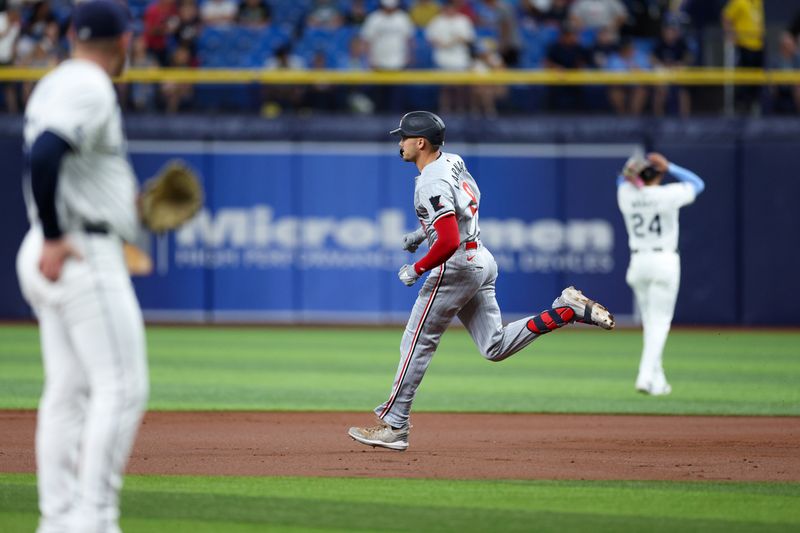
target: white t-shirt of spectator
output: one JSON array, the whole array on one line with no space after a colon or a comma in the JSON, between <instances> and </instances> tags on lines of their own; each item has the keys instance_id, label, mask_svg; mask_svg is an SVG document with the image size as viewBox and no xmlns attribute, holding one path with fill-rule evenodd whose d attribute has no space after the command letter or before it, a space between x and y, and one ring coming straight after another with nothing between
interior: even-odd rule
<instances>
[{"instance_id":1,"label":"white t-shirt of spectator","mask_svg":"<svg viewBox=\"0 0 800 533\"><path fill-rule=\"evenodd\" d=\"M601 28L612 27L616 29L618 25L616 21L619 17L623 17L627 16L627 10L620 0L576 0L572 5L570 9L570 17L577 19L583 27L592 28Z\"/></svg>"},{"instance_id":2,"label":"white t-shirt of spectator","mask_svg":"<svg viewBox=\"0 0 800 533\"><path fill-rule=\"evenodd\" d=\"M472 62L468 43L475 41L475 31L471 20L466 16L460 13L453 14L439 14L430 22L426 29L426 37L433 47L433 61L436 66L445 70L467 70Z\"/></svg>"},{"instance_id":3,"label":"white t-shirt of spectator","mask_svg":"<svg viewBox=\"0 0 800 533\"><path fill-rule=\"evenodd\" d=\"M238 11L238 4L232 0L207 0L202 4L201 11L201 17L203 21L209 24L214 24L225 23L225 21L231 22L236 18Z\"/></svg>"},{"instance_id":4,"label":"white t-shirt of spectator","mask_svg":"<svg viewBox=\"0 0 800 533\"><path fill-rule=\"evenodd\" d=\"M7 12L0 12L0 65L8 65L12 63L14 59L14 49L15 43L20 32L20 25L16 24L12 25L9 20Z\"/></svg>"},{"instance_id":5,"label":"white t-shirt of spectator","mask_svg":"<svg viewBox=\"0 0 800 533\"><path fill-rule=\"evenodd\" d=\"M400 70L405 68L409 61L409 49L408 42L414 33L414 25L406 11L398 10L390 12L379 10L367 16L362 27L361 36L368 45L368 55L370 64L372 68L384 70Z\"/></svg>"}]
</instances>

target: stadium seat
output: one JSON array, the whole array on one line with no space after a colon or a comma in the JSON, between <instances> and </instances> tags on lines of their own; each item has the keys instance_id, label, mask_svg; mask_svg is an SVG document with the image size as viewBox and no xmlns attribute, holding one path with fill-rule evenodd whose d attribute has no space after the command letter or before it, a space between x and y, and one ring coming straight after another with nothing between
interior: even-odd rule
<instances>
[{"instance_id":1,"label":"stadium seat","mask_svg":"<svg viewBox=\"0 0 800 533\"><path fill-rule=\"evenodd\" d=\"M295 52L310 63L314 55L320 52L324 52L328 66L334 68L346 63L351 40L357 36L359 31L359 26L344 26L334 30L318 28L310 28L305 31L302 36L294 45Z\"/></svg>"},{"instance_id":2,"label":"stadium seat","mask_svg":"<svg viewBox=\"0 0 800 533\"><path fill-rule=\"evenodd\" d=\"M293 29L299 27L307 14L313 6L313 0L268 0L272 10L273 23Z\"/></svg>"}]
</instances>

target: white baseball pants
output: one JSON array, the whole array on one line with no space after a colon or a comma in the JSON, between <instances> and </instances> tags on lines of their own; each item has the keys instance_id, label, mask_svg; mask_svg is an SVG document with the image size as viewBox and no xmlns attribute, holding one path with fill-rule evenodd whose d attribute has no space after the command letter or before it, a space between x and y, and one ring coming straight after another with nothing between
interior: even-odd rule
<instances>
[{"instance_id":1,"label":"white baseball pants","mask_svg":"<svg viewBox=\"0 0 800 533\"><path fill-rule=\"evenodd\" d=\"M633 290L643 323L643 346L637 383L666 383L662 362L663 352L673 317L680 283L680 261L679 254L675 252L653 252L632 253L626 277L627 283Z\"/></svg>"},{"instance_id":2,"label":"white baseball pants","mask_svg":"<svg viewBox=\"0 0 800 533\"><path fill-rule=\"evenodd\" d=\"M42 276L38 268L43 239L40 229L34 225L25 237L17 256L17 270L22 292L38 317L44 368L44 388L38 411L36 446L40 517L39 532L118 532L119 498L123 474L147 400L149 388L143 318L123 259L121 241L115 236L80 233L70 234L68 238L82 256L80 260L71 258L66 261L59 280L52 283Z\"/></svg>"}]
</instances>

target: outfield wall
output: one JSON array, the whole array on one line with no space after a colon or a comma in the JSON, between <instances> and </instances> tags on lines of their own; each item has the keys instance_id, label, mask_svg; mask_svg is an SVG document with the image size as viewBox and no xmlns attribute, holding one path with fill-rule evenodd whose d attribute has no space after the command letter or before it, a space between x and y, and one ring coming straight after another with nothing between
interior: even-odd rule
<instances>
[{"instance_id":1,"label":"outfield wall","mask_svg":"<svg viewBox=\"0 0 800 533\"><path fill-rule=\"evenodd\" d=\"M793 136L733 135L716 124L716 135L690 128L679 135L618 125L628 133L605 137L591 134L552 135L551 143L537 126L530 142L461 142L455 131L446 149L462 154L482 190L481 223L484 243L495 255L501 268L497 297L508 317L539 311L568 283L581 287L626 319L635 314L631 293L623 281L628 257L626 233L615 203L615 175L627 156L638 146L660 150L675 161L697 171L707 182L707 191L682 212L681 252L684 277L675 321L687 324L800 324L789 294L797 294L800 254L796 249L798 225L793 204L800 198ZM180 232L143 243L154 256L156 274L135 281L145 315L151 320L390 323L405 320L417 291L400 284L394 273L412 258L398 249L401 235L417 226L411 205L415 168L400 161L393 141L375 142L368 136L357 142L278 140L225 140L211 138L183 141L160 138L139 131L131 133L130 156L139 177L152 176L167 160L180 157L201 174L207 193L206 208ZM8 319L30 316L17 290L12 260L25 228L18 178L22 169L18 138L0 139L3 174L2 214L5 230L0 241L4 259L0 264L0 316ZM460 137L475 141L474 133Z\"/></svg>"}]
</instances>

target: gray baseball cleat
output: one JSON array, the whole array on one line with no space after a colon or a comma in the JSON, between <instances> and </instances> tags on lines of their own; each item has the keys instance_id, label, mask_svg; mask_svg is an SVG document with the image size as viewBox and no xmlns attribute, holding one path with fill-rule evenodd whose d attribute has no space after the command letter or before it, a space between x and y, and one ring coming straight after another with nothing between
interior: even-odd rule
<instances>
[{"instance_id":1,"label":"gray baseball cleat","mask_svg":"<svg viewBox=\"0 0 800 533\"><path fill-rule=\"evenodd\" d=\"M611 331L615 326L614 316L602 305L588 298L580 291L571 286L563 290L560 296L554 300L552 308L568 306L575 312L575 321L595 325Z\"/></svg>"},{"instance_id":2,"label":"gray baseball cleat","mask_svg":"<svg viewBox=\"0 0 800 533\"><path fill-rule=\"evenodd\" d=\"M370 427L351 427L348 431L348 435L355 440L363 444L375 447L382 447L399 451L405 451L408 447L408 438L410 426L407 425L401 428L394 428L382 420L378 420L378 424Z\"/></svg>"}]
</instances>

